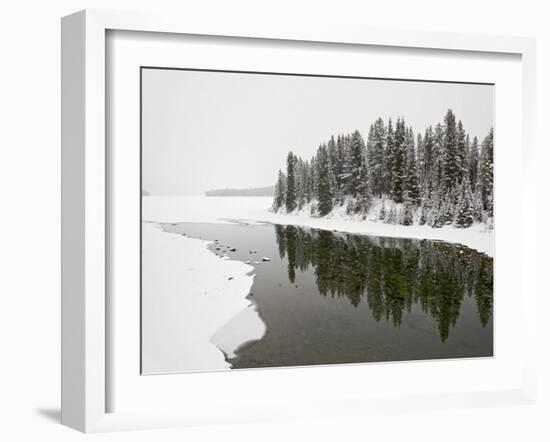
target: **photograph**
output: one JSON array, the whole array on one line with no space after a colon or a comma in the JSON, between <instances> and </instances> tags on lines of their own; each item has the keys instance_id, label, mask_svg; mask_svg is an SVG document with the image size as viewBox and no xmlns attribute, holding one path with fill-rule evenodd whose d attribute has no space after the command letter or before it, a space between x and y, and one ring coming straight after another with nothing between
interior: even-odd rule
<instances>
[{"instance_id":1,"label":"photograph","mask_svg":"<svg viewBox=\"0 0 550 442\"><path fill-rule=\"evenodd\" d=\"M142 375L246 369L493 357L494 161L494 84L413 79L340 76L305 73L225 71L155 66L140 67L140 187L141 215L140 226L140 362Z\"/></svg>"}]
</instances>

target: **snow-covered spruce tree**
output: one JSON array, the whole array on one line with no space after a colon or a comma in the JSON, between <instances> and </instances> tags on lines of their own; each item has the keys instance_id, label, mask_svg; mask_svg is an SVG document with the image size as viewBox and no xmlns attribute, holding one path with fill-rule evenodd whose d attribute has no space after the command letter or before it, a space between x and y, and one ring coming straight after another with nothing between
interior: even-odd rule
<instances>
[{"instance_id":1,"label":"snow-covered spruce tree","mask_svg":"<svg viewBox=\"0 0 550 442\"><path fill-rule=\"evenodd\" d=\"M444 118L444 125L445 131L443 147L443 153L442 157L443 161L443 175L445 188L448 190L452 189L457 181L459 181L460 167L460 160L458 154L458 138L456 122L456 118L452 110L449 109Z\"/></svg>"},{"instance_id":2,"label":"snow-covered spruce tree","mask_svg":"<svg viewBox=\"0 0 550 442\"><path fill-rule=\"evenodd\" d=\"M307 184L303 182L303 177L302 173L303 169L303 161L300 157L295 157L295 171L294 169L296 196L296 205L298 209L301 209L305 203L305 184Z\"/></svg>"},{"instance_id":3,"label":"snow-covered spruce tree","mask_svg":"<svg viewBox=\"0 0 550 442\"><path fill-rule=\"evenodd\" d=\"M484 218L484 213L482 196L480 191L476 189L476 190L473 194L473 213L474 221L477 222L482 222Z\"/></svg>"},{"instance_id":4,"label":"snow-covered spruce tree","mask_svg":"<svg viewBox=\"0 0 550 442\"><path fill-rule=\"evenodd\" d=\"M409 226L413 224L414 220L413 216L414 212L414 207L411 203L407 202L403 205L401 216L401 222L400 222L402 225Z\"/></svg>"},{"instance_id":5,"label":"snow-covered spruce tree","mask_svg":"<svg viewBox=\"0 0 550 442\"><path fill-rule=\"evenodd\" d=\"M316 160L315 156L313 156L310 161L309 174L309 179L311 191L311 200L309 201L313 201L316 199L317 191L317 186L318 182L317 175L317 169Z\"/></svg>"},{"instance_id":6,"label":"snow-covered spruce tree","mask_svg":"<svg viewBox=\"0 0 550 442\"><path fill-rule=\"evenodd\" d=\"M312 187L310 167L310 163L307 160L303 162L303 167L301 171L302 180L304 188L303 193L304 193L305 203L310 203L312 198Z\"/></svg>"},{"instance_id":7,"label":"snow-covered spruce tree","mask_svg":"<svg viewBox=\"0 0 550 442\"><path fill-rule=\"evenodd\" d=\"M378 219L382 221L385 220L386 216L386 213L385 204L383 201L379 212Z\"/></svg>"},{"instance_id":8,"label":"snow-covered spruce tree","mask_svg":"<svg viewBox=\"0 0 550 442\"><path fill-rule=\"evenodd\" d=\"M456 186L445 192L440 209L440 220L443 225L449 225L453 224L455 216L456 203L457 199L457 193Z\"/></svg>"},{"instance_id":9,"label":"snow-covered spruce tree","mask_svg":"<svg viewBox=\"0 0 550 442\"><path fill-rule=\"evenodd\" d=\"M447 203L445 197L445 192L442 188L432 192L430 204L430 208L428 214L428 223L431 227L438 228L442 227L445 223L445 218L447 215Z\"/></svg>"},{"instance_id":10,"label":"snow-covered spruce tree","mask_svg":"<svg viewBox=\"0 0 550 442\"><path fill-rule=\"evenodd\" d=\"M387 216L386 217L385 222L388 224L396 224L397 222L397 213L396 208L394 204L391 204L391 206Z\"/></svg>"},{"instance_id":11,"label":"snow-covered spruce tree","mask_svg":"<svg viewBox=\"0 0 550 442\"><path fill-rule=\"evenodd\" d=\"M349 169L350 174L349 181L349 186L348 190L350 195L356 197L359 193L361 185L361 180L363 175L364 157L363 150L364 152L364 142L360 133L356 130L352 135L350 148Z\"/></svg>"},{"instance_id":12,"label":"snow-covered spruce tree","mask_svg":"<svg viewBox=\"0 0 550 442\"><path fill-rule=\"evenodd\" d=\"M417 162L415 148L415 142L413 128L407 128L405 132L405 144L404 148L405 152L403 174L403 206L401 211L400 222L402 225L411 226L414 222L414 216L415 210L420 201L420 191L418 179Z\"/></svg>"},{"instance_id":13,"label":"snow-covered spruce tree","mask_svg":"<svg viewBox=\"0 0 550 442\"><path fill-rule=\"evenodd\" d=\"M366 156L366 149L364 141L360 133L356 130L352 135L350 147L350 167L349 188L352 199L348 204L348 213L366 212L370 205L372 199L370 190L368 168Z\"/></svg>"},{"instance_id":14,"label":"snow-covered spruce tree","mask_svg":"<svg viewBox=\"0 0 550 442\"><path fill-rule=\"evenodd\" d=\"M418 183L420 188L420 192L422 196L422 191L426 188L425 181L425 176L424 172L425 168L424 151L424 143L421 132L416 135L416 163L418 179Z\"/></svg>"},{"instance_id":15,"label":"snow-covered spruce tree","mask_svg":"<svg viewBox=\"0 0 550 442\"><path fill-rule=\"evenodd\" d=\"M337 156L338 156L337 146L336 141L334 135L331 135L331 136L327 143L326 144L330 161L330 163L334 165L338 160Z\"/></svg>"},{"instance_id":16,"label":"snow-covered spruce tree","mask_svg":"<svg viewBox=\"0 0 550 442\"><path fill-rule=\"evenodd\" d=\"M467 171L466 159L467 155L466 134L461 120L459 120L457 127L457 154L456 152L457 171L456 182L461 183L465 176Z\"/></svg>"},{"instance_id":17,"label":"snow-covered spruce tree","mask_svg":"<svg viewBox=\"0 0 550 442\"><path fill-rule=\"evenodd\" d=\"M387 130L386 139L384 150L384 160L383 183L383 193L387 195L391 195L392 184L393 182L393 178L392 174L394 161L394 132L391 117L388 122Z\"/></svg>"},{"instance_id":18,"label":"snow-covered spruce tree","mask_svg":"<svg viewBox=\"0 0 550 442\"><path fill-rule=\"evenodd\" d=\"M296 168L295 172L296 180L296 189L297 205L299 209L303 208L311 199L309 166L308 162L300 158L298 158L296 162Z\"/></svg>"},{"instance_id":19,"label":"snow-covered spruce tree","mask_svg":"<svg viewBox=\"0 0 550 442\"><path fill-rule=\"evenodd\" d=\"M340 200L342 196L339 191L339 184L337 178L338 173L339 175L340 164L339 166L340 160L337 142L334 136L332 134L327 144L329 158L330 170L331 188L333 195L334 200L333 204L335 204Z\"/></svg>"},{"instance_id":20,"label":"snow-covered spruce tree","mask_svg":"<svg viewBox=\"0 0 550 442\"><path fill-rule=\"evenodd\" d=\"M461 228L465 228L469 227L473 224L474 220L473 197L470 184L468 179L466 179L457 187L457 191L458 195L457 197L456 212L457 210L456 218L454 224L457 227Z\"/></svg>"},{"instance_id":21,"label":"snow-covered spruce tree","mask_svg":"<svg viewBox=\"0 0 550 442\"><path fill-rule=\"evenodd\" d=\"M425 225L428 221L428 217L429 209L426 205L422 205L420 210L419 225Z\"/></svg>"},{"instance_id":22,"label":"snow-covered spruce tree","mask_svg":"<svg viewBox=\"0 0 550 442\"><path fill-rule=\"evenodd\" d=\"M422 206L422 207L425 211L426 219L425 224L430 225L428 226L433 227L434 213L434 205L436 204L434 195L436 191L430 191L427 198L423 201Z\"/></svg>"},{"instance_id":23,"label":"snow-covered spruce tree","mask_svg":"<svg viewBox=\"0 0 550 442\"><path fill-rule=\"evenodd\" d=\"M431 208L427 210L427 220L426 224L433 228L438 228L442 226L439 222L439 218L438 207L431 207Z\"/></svg>"},{"instance_id":24,"label":"snow-covered spruce tree","mask_svg":"<svg viewBox=\"0 0 550 442\"><path fill-rule=\"evenodd\" d=\"M363 174L363 178L361 184L358 202L359 206L359 210L365 214L364 218L366 217L366 213L368 212L370 208L372 203L372 199L371 186L368 173L368 169L366 161L366 158L364 158Z\"/></svg>"},{"instance_id":25,"label":"snow-covered spruce tree","mask_svg":"<svg viewBox=\"0 0 550 442\"><path fill-rule=\"evenodd\" d=\"M384 190L385 147L386 141L386 130L384 122L381 118L378 118L375 123L371 126L367 143L367 155L371 186L371 192L381 198Z\"/></svg>"},{"instance_id":26,"label":"snow-covered spruce tree","mask_svg":"<svg viewBox=\"0 0 550 442\"><path fill-rule=\"evenodd\" d=\"M432 144L432 161L430 179L431 189L437 192L444 188L443 176L444 174L444 130L442 124L438 122L433 133Z\"/></svg>"},{"instance_id":27,"label":"snow-covered spruce tree","mask_svg":"<svg viewBox=\"0 0 550 442\"><path fill-rule=\"evenodd\" d=\"M421 139L419 134L419 146L421 145L422 154L419 153L419 160L418 164L419 168L419 173L421 188L427 195L433 190L432 179L432 175L431 171L433 166L433 139L434 135L432 126L429 126L425 131L424 137Z\"/></svg>"},{"instance_id":28,"label":"snow-covered spruce tree","mask_svg":"<svg viewBox=\"0 0 550 442\"><path fill-rule=\"evenodd\" d=\"M285 205L286 191L286 175L280 170L279 170L277 182L275 188L275 192L273 206L273 210L276 212Z\"/></svg>"},{"instance_id":29,"label":"snow-covered spruce tree","mask_svg":"<svg viewBox=\"0 0 550 442\"><path fill-rule=\"evenodd\" d=\"M465 132L465 155L463 167L463 179L467 179L470 180L470 167L469 169L470 162L471 148L471 144L470 135L469 134ZM473 186L471 186L472 188L472 192L473 190Z\"/></svg>"},{"instance_id":30,"label":"snow-covered spruce tree","mask_svg":"<svg viewBox=\"0 0 550 442\"><path fill-rule=\"evenodd\" d=\"M336 157L332 164L335 182L335 199L338 204L342 204L344 200L344 185L346 165L346 157L347 159L346 147L343 135L338 135L336 142Z\"/></svg>"},{"instance_id":31,"label":"snow-covered spruce tree","mask_svg":"<svg viewBox=\"0 0 550 442\"><path fill-rule=\"evenodd\" d=\"M351 156L351 135L347 134L342 136L343 144L343 152L344 156L342 160L341 190L344 195L351 195L351 171L352 167Z\"/></svg>"},{"instance_id":32,"label":"snow-covered spruce tree","mask_svg":"<svg viewBox=\"0 0 550 442\"><path fill-rule=\"evenodd\" d=\"M479 173L480 187L483 204L488 217L492 219L493 213L493 129L491 128L489 133L482 143L481 150L480 168Z\"/></svg>"},{"instance_id":33,"label":"snow-covered spruce tree","mask_svg":"<svg viewBox=\"0 0 550 442\"><path fill-rule=\"evenodd\" d=\"M334 168L330 155L329 156L329 178L330 190L332 199L332 203L331 203L333 207L337 204L337 197L336 195L337 191L337 187L336 178L334 172Z\"/></svg>"},{"instance_id":34,"label":"snow-covered spruce tree","mask_svg":"<svg viewBox=\"0 0 550 442\"><path fill-rule=\"evenodd\" d=\"M392 171L392 190L391 192L392 198L395 202L399 203L403 202L403 183L405 160L405 123L403 119L398 119L396 123L395 133L393 139Z\"/></svg>"},{"instance_id":35,"label":"snow-covered spruce tree","mask_svg":"<svg viewBox=\"0 0 550 442\"><path fill-rule=\"evenodd\" d=\"M311 215L317 215L318 203L317 199L318 189L318 176L317 159L315 154L310 161L310 168L309 172L312 192L310 212Z\"/></svg>"},{"instance_id":36,"label":"snow-covered spruce tree","mask_svg":"<svg viewBox=\"0 0 550 442\"><path fill-rule=\"evenodd\" d=\"M320 145L317 155L317 169L318 181L317 190L318 210L319 216L325 216L332 210L333 200L333 195L331 183L333 181L331 177L332 173L330 166L330 158L326 145Z\"/></svg>"},{"instance_id":37,"label":"snow-covered spruce tree","mask_svg":"<svg viewBox=\"0 0 550 442\"><path fill-rule=\"evenodd\" d=\"M296 158L290 150L287 157L287 181L286 192L285 205L287 212L291 212L295 210L297 206L296 197L296 178L295 174Z\"/></svg>"},{"instance_id":38,"label":"snow-covered spruce tree","mask_svg":"<svg viewBox=\"0 0 550 442\"><path fill-rule=\"evenodd\" d=\"M479 144L477 136L472 139L473 140L469 148L468 163L468 175L473 191L475 188L476 184L478 180L479 158Z\"/></svg>"},{"instance_id":39,"label":"snow-covered spruce tree","mask_svg":"<svg viewBox=\"0 0 550 442\"><path fill-rule=\"evenodd\" d=\"M358 197L358 210L362 212L366 215L371 206L372 201L372 197L370 176L367 159L366 152L366 148L363 144L363 152L360 177L360 183Z\"/></svg>"},{"instance_id":40,"label":"snow-covered spruce tree","mask_svg":"<svg viewBox=\"0 0 550 442\"><path fill-rule=\"evenodd\" d=\"M420 190L418 178L418 174L416 157L414 139L414 133L411 127L406 131L406 138L405 142L406 146L405 165L404 169L403 192L403 201L407 203L415 206L420 203Z\"/></svg>"}]
</instances>

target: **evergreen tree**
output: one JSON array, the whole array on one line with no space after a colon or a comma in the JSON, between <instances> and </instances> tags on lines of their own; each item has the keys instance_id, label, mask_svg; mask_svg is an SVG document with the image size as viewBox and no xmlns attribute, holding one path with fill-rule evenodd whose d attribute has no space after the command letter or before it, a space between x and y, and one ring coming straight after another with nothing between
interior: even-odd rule
<instances>
[{"instance_id":1,"label":"evergreen tree","mask_svg":"<svg viewBox=\"0 0 550 442\"><path fill-rule=\"evenodd\" d=\"M473 194L473 205L472 203L474 222L482 222L483 220L483 215L484 213L482 196L480 191L476 190Z\"/></svg>"},{"instance_id":2,"label":"evergreen tree","mask_svg":"<svg viewBox=\"0 0 550 442\"><path fill-rule=\"evenodd\" d=\"M396 224L397 220L397 216L396 209L395 205L392 204L389 211L387 216L385 222L389 224Z\"/></svg>"},{"instance_id":3,"label":"evergreen tree","mask_svg":"<svg viewBox=\"0 0 550 442\"><path fill-rule=\"evenodd\" d=\"M467 133L465 133L465 155L463 169L464 169L463 174L463 179L467 179L471 182L470 171L471 151L471 146L472 144L470 139L470 135ZM473 191L473 185L471 184L471 188Z\"/></svg>"},{"instance_id":4,"label":"evergreen tree","mask_svg":"<svg viewBox=\"0 0 550 442\"><path fill-rule=\"evenodd\" d=\"M363 139L360 133L356 130L353 134L351 139L349 164L350 168L349 173L350 173L349 182L349 192L352 196L357 198L360 195L363 185L362 181L366 175L364 170L365 166L364 155L365 147Z\"/></svg>"},{"instance_id":5,"label":"evergreen tree","mask_svg":"<svg viewBox=\"0 0 550 442\"><path fill-rule=\"evenodd\" d=\"M393 179L393 173L392 175L394 160L394 132L391 117L388 122L385 148L384 153L385 160L384 163L383 189L383 193L388 195L391 194Z\"/></svg>"},{"instance_id":6,"label":"evergreen tree","mask_svg":"<svg viewBox=\"0 0 550 442\"><path fill-rule=\"evenodd\" d=\"M418 183L420 187L420 192L421 194L426 191L425 172L425 162L424 155L425 157L424 146L424 141L421 134L418 132L416 140L416 163L418 179Z\"/></svg>"},{"instance_id":7,"label":"evergreen tree","mask_svg":"<svg viewBox=\"0 0 550 442\"><path fill-rule=\"evenodd\" d=\"M444 224L444 218L443 213L445 209L445 205L443 193L440 189L432 192L431 197L429 204L428 217L427 222L431 227L438 228L442 227Z\"/></svg>"},{"instance_id":8,"label":"evergreen tree","mask_svg":"<svg viewBox=\"0 0 550 442\"><path fill-rule=\"evenodd\" d=\"M295 157L295 172L294 177L295 175L296 202L297 208L300 209L304 206L305 202L305 188L306 184L304 181L303 171L304 167L304 163L301 158Z\"/></svg>"},{"instance_id":9,"label":"evergreen tree","mask_svg":"<svg viewBox=\"0 0 550 442\"><path fill-rule=\"evenodd\" d=\"M333 193L331 184L332 180L331 178L332 172L330 166L330 159L328 150L326 146L322 145L319 149L317 154L318 184L317 188L318 194L317 198L318 200L318 209L319 215L324 216L328 214L332 209L332 203Z\"/></svg>"},{"instance_id":10,"label":"evergreen tree","mask_svg":"<svg viewBox=\"0 0 550 442\"><path fill-rule=\"evenodd\" d=\"M331 182L331 188L336 198L338 187L336 176L339 173L338 168L339 158L338 147L335 138L331 134L331 137L327 144L328 151L329 157L329 165L331 173L330 172Z\"/></svg>"},{"instance_id":11,"label":"evergreen tree","mask_svg":"<svg viewBox=\"0 0 550 442\"><path fill-rule=\"evenodd\" d=\"M304 168L302 172L303 176L303 179L302 179L305 184L305 194L306 202L309 203L311 202L313 196L313 192L311 176L310 168L311 168L309 161L305 161L304 166Z\"/></svg>"},{"instance_id":12,"label":"evergreen tree","mask_svg":"<svg viewBox=\"0 0 550 442\"><path fill-rule=\"evenodd\" d=\"M278 177L275 189L275 194L274 198L273 209L275 212L285 205L286 193L286 177L284 173L279 169Z\"/></svg>"},{"instance_id":13,"label":"evergreen tree","mask_svg":"<svg viewBox=\"0 0 550 442\"><path fill-rule=\"evenodd\" d=\"M318 183L317 176L317 169L315 156L313 157L312 157L310 161L309 174L309 180L311 192L311 197L310 201L316 198L317 192Z\"/></svg>"},{"instance_id":14,"label":"evergreen tree","mask_svg":"<svg viewBox=\"0 0 550 442\"><path fill-rule=\"evenodd\" d=\"M352 193L351 189L351 185L352 169L353 166L351 158L351 143L352 137L349 133L343 137L344 146L344 150L343 171L343 184L342 182L343 191L346 195L350 195Z\"/></svg>"},{"instance_id":15,"label":"evergreen tree","mask_svg":"<svg viewBox=\"0 0 550 442\"><path fill-rule=\"evenodd\" d=\"M444 130L442 125L439 122L435 127L433 139L431 174L431 189L437 192L436 195L439 195L439 190L444 187Z\"/></svg>"},{"instance_id":16,"label":"evergreen tree","mask_svg":"<svg viewBox=\"0 0 550 442\"><path fill-rule=\"evenodd\" d=\"M487 213L489 217L493 217L493 129L491 128L489 133L483 141L481 149L481 158L479 175L481 195L484 209Z\"/></svg>"},{"instance_id":17,"label":"evergreen tree","mask_svg":"<svg viewBox=\"0 0 550 442\"><path fill-rule=\"evenodd\" d=\"M445 188L448 190L454 187L455 183L459 182L460 168L460 164L461 164L458 153L458 136L455 115L450 108L444 118L445 134L443 148L443 175Z\"/></svg>"},{"instance_id":18,"label":"evergreen tree","mask_svg":"<svg viewBox=\"0 0 550 442\"><path fill-rule=\"evenodd\" d=\"M384 122L380 117L371 127L367 144L367 151L368 165L372 189L372 193L382 197L384 190L384 173L385 163L384 159L386 139L386 130Z\"/></svg>"},{"instance_id":19,"label":"evergreen tree","mask_svg":"<svg viewBox=\"0 0 550 442\"><path fill-rule=\"evenodd\" d=\"M414 221L413 214L413 207L410 203L406 202L402 210L401 217L401 222L399 222L403 225L408 226L412 225Z\"/></svg>"},{"instance_id":20,"label":"evergreen tree","mask_svg":"<svg viewBox=\"0 0 550 442\"><path fill-rule=\"evenodd\" d=\"M473 224L474 220L474 210L473 197L470 184L468 178L462 183L458 186L457 209L457 213L455 223L455 227L465 228L469 227Z\"/></svg>"},{"instance_id":21,"label":"evergreen tree","mask_svg":"<svg viewBox=\"0 0 550 442\"><path fill-rule=\"evenodd\" d=\"M434 165L434 133L431 125L425 132L422 142L422 158L421 163L419 160L419 171L422 189L426 194L426 195L434 189L434 185L432 182L432 169Z\"/></svg>"},{"instance_id":22,"label":"evergreen tree","mask_svg":"<svg viewBox=\"0 0 550 442\"><path fill-rule=\"evenodd\" d=\"M468 164L468 175L473 191L475 188L476 184L478 180L479 158L479 149L478 138L474 137L469 149Z\"/></svg>"},{"instance_id":23,"label":"evergreen tree","mask_svg":"<svg viewBox=\"0 0 550 442\"><path fill-rule=\"evenodd\" d=\"M383 202L378 216L379 221L380 220L384 220L386 217L386 212L385 205Z\"/></svg>"},{"instance_id":24,"label":"evergreen tree","mask_svg":"<svg viewBox=\"0 0 550 442\"><path fill-rule=\"evenodd\" d=\"M466 148L466 134L464 130L463 125L461 120L459 120L457 128L457 150L456 155L457 171L456 182L461 183L466 173L467 169L466 159L467 155Z\"/></svg>"},{"instance_id":25,"label":"evergreen tree","mask_svg":"<svg viewBox=\"0 0 550 442\"><path fill-rule=\"evenodd\" d=\"M363 212L367 211L371 202L371 195L368 170L366 148L364 141L360 133L356 130L352 135L350 145L350 193L353 199L348 206L348 212L352 213Z\"/></svg>"},{"instance_id":26,"label":"evergreen tree","mask_svg":"<svg viewBox=\"0 0 550 442\"><path fill-rule=\"evenodd\" d=\"M366 213L369 209L371 205L372 199L371 186L369 172L367 162L366 155L363 155L363 158L360 173L360 183L357 204L357 211L362 211L360 212Z\"/></svg>"},{"instance_id":27,"label":"evergreen tree","mask_svg":"<svg viewBox=\"0 0 550 442\"><path fill-rule=\"evenodd\" d=\"M418 174L414 140L414 134L412 128L408 128L406 135L406 151L404 175L403 190L403 200L408 203L414 205L418 205L420 202L420 191L418 179Z\"/></svg>"},{"instance_id":28,"label":"evergreen tree","mask_svg":"<svg viewBox=\"0 0 550 442\"><path fill-rule=\"evenodd\" d=\"M404 120L398 119L396 123L396 127L393 139L392 170L392 197L395 202L399 203L403 202L403 184L405 161L405 125Z\"/></svg>"},{"instance_id":29,"label":"evergreen tree","mask_svg":"<svg viewBox=\"0 0 550 442\"><path fill-rule=\"evenodd\" d=\"M419 225L425 225L428 221L428 214L429 210L427 206L426 205L422 205L421 209L421 212L419 220Z\"/></svg>"},{"instance_id":30,"label":"evergreen tree","mask_svg":"<svg viewBox=\"0 0 550 442\"><path fill-rule=\"evenodd\" d=\"M344 136L338 135L336 143L336 153L337 153L335 161L333 163L333 170L335 182L335 197L339 203L343 201L344 190L346 158L347 157Z\"/></svg>"},{"instance_id":31,"label":"evergreen tree","mask_svg":"<svg viewBox=\"0 0 550 442\"><path fill-rule=\"evenodd\" d=\"M439 216L441 221L443 225L448 225L453 224L455 216L455 211L457 199L457 190L455 186L450 190L446 191L442 199L442 203L440 207Z\"/></svg>"},{"instance_id":32,"label":"evergreen tree","mask_svg":"<svg viewBox=\"0 0 550 442\"><path fill-rule=\"evenodd\" d=\"M296 178L295 174L296 158L290 150L287 157L287 179L286 194L285 203L287 212L291 212L295 210L297 206L296 197Z\"/></svg>"}]
</instances>

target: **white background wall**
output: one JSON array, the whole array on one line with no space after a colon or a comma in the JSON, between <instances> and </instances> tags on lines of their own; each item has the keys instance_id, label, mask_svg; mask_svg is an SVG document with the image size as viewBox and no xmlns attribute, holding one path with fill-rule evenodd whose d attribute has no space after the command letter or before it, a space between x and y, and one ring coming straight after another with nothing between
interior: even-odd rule
<instances>
[{"instance_id":1,"label":"white background wall","mask_svg":"<svg viewBox=\"0 0 550 442\"><path fill-rule=\"evenodd\" d=\"M268 16L274 21L296 20L361 24L365 26L533 36L538 38L539 192L549 191L544 161L550 161L548 136L542 136L550 118L547 104L550 78L550 16L543 1L526 0L511 2L472 0L445 2L441 0L315 1L258 1L114 0L55 0L51 1L9 0L0 7L0 174L1 207L0 220L0 440L82 440L85 436L60 426L59 420L60 224L60 17L85 7L136 10L164 10L182 14L210 14L229 17L233 14L247 14L250 18ZM381 440L463 441L468 440L550 440L549 331L546 315L550 304L545 297L539 304L541 396L536 406L383 415L319 422L298 422L98 435L94 440L229 440ZM542 287L547 258L548 237L539 228L539 283ZM548 208L540 206L539 220L548 220Z\"/></svg>"}]
</instances>

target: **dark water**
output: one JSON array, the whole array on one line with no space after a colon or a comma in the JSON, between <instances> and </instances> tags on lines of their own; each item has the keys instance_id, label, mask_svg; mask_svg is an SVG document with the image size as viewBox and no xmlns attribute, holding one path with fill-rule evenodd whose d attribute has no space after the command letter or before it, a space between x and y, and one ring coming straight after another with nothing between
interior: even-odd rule
<instances>
[{"instance_id":1,"label":"dark water","mask_svg":"<svg viewBox=\"0 0 550 442\"><path fill-rule=\"evenodd\" d=\"M464 246L437 241L385 238L282 225L204 224L181 223L165 225L164 230L216 242L209 248L213 253L227 255L232 259L252 262L255 276L250 295L267 327L266 334L261 340L243 345L229 361L234 368L294 366L343 363L493 356L493 259ZM269 262L262 262L263 257L271 258Z\"/></svg>"}]
</instances>

